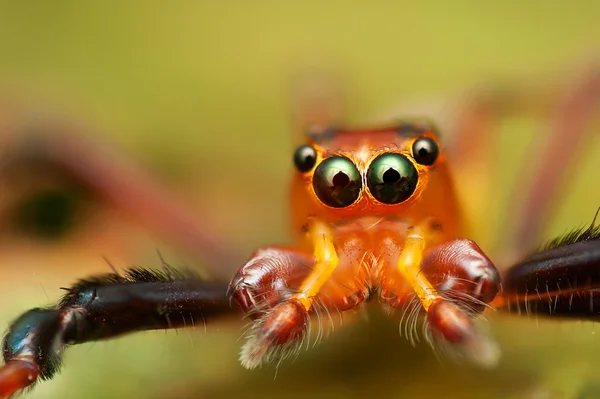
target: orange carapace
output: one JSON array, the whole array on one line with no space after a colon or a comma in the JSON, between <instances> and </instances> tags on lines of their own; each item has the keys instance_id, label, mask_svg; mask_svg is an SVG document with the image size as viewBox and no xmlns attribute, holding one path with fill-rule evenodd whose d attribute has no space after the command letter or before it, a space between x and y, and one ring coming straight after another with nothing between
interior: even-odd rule
<instances>
[{"instance_id":1,"label":"orange carapace","mask_svg":"<svg viewBox=\"0 0 600 399\"><path fill-rule=\"evenodd\" d=\"M377 299L389 309L410 309L411 318L424 313L425 332L429 341L457 348L479 363L492 363L498 355L495 346L476 327L472 320L494 299L500 288L500 276L493 264L474 242L464 238L460 212L443 148L434 129L426 123L401 123L391 127L366 130L329 130L307 135L307 143L297 149L294 156L296 170L292 181L291 196L293 228L299 234L297 247L272 246L257 251L232 280L230 292L237 305L256 321L242 350L240 358L245 367L256 367L264 361L276 361L294 352L309 331L311 313L349 311L372 299Z\"/></svg>"}]
</instances>

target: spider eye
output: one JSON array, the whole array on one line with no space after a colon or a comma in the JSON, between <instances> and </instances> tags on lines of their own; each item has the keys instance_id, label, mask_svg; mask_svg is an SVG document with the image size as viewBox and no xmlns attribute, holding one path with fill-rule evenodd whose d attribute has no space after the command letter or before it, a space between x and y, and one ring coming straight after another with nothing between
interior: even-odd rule
<instances>
[{"instance_id":1,"label":"spider eye","mask_svg":"<svg viewBox=\"0 0 600 399\"><path fill-rule=\"evenodd\" d=\"M346 157L338 156L332 156L319 164L315 171L313 178L313 187L317 196L325 205L337 208L341 208L346 207L354 203L359 197L362 186L361 176L358 170L352 161Z\"/></svg>"},{"instance_id":2,"label":"spider eye","mask_svg":"<svg viewBox=\"0 0 600 399\"><path fill-rule=\"evenodd\" d=\"M422 165L429 166L434 164L438 157L439 153L439 148L437 144L433 139L426 137L421 137L414 142L412 148L412 154L415 161Z\"/></svg>"},{"instance_id":3,"label":"spider eye","mask_svg":"<svg viewBox=\"0 0 600 399\"><path fill-rule=\"evenodd\" d=\"M294 163L298 171L305 173L311 170L314 166L316 162L317 158L317 153L314 147L307 145L302 145L295 151L294 158Z\"/></svg>"},{"instance_id":4,"label":"spider eye","mask_svg":"<svg viewBox=\"0 0 600 399\"><path fill-rule=\"evenodd\" d=\"M371 164L367 173L367 184L371 193L375 199L386 204L398 204L408 199L414 192L417 186L418 180L418 173L412 162L406 157L400 154L394 153L386 153L377 157Z\"/></svg>"}]
</instances>

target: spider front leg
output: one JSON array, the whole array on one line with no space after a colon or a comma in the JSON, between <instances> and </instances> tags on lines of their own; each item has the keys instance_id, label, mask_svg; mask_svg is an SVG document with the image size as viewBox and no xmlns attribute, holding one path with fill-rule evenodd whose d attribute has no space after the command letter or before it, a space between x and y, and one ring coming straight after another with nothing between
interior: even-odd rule
<instances>
[{"instance_id":1,"label":"spider front leg","mask_svg":"<svg viewBox=\"0 0 600 399\"><path fill-rule=\"evenodd\" d=\"M113 273L82 280L69 289L67 293L55 308L35 308L25 313L12 323L3 341L3 355L6 363L0 370L0 398L6 398L18 391L31 385L39 378L44 380L53 378L60 366L62 353L66 346L111 338L128 333L145 330L179 328L207 322L233 312L226 295L226 284L204 281L193 276L186 276L169 269L154 271L136 268L122 275Z\"/></svg>"},{"instance_id":2,"label":"spider front leg","mask_svg":"<svg viewBox=\"0 0 600 399\"><path fill-rule=\"evenodd\" d=\"M509 269L505 277L504 292L499 304L502 309L510 312L529 315L533 314L596 321L600 319L600 226L595 226L595 219L589 228L576 230L547 244L543 250L530 256Z\"/></svg>"}]
</instances>

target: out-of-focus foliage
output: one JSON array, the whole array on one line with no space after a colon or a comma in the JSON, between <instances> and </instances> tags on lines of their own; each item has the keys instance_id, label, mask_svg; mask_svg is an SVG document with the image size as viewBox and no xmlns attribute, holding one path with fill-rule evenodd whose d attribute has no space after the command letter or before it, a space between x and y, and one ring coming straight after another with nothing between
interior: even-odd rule
<instances>
[{"instance_id":1,"label":"out-of-focus foliage","mask_svg":"<svg viewBox=\"0 0 600 399\"><path fill-rule=\"evenodd\" d=\"M212 222L230 237L232 247L244 254L262 245L281 242L286 233L286 181L291 170L289 87L297 75L307 70L323 70L341 81L347 103L346 119L355 123L367 120L400 102L455 92L479 82L536 77L562 69L600 44L600 3L582 0L573 2L382 1L378 3L241 1L121 2L0 2L0 89L5 95L71 113L97 127L137 162L144 163L189 203L211 210ZM29 397L36 398L262 397L362 397L367 395L383 397L503 398L574 398L582 389L600 397L597 380L599 342L592 324L542 322L495 317L490 326L495 329L505 356L497 371L485 371L439 363L426 345L415 350L397 335L397 320L381 319L375 311L370 324L359 318L292 363L283 364L274 380L274 367L248 373L236 363L240 324L202 327L176 333L149 332L115 341L68 349L64 372L53 381L40 384ZM86 233L94 246L81 249L62 245L59 249L4 246L1 257L0 318L2 328L22 310L55 301L60 294L58 288L83 275L109 269L101 257L135 234L131 230L107 229L96 219L95 231ZM500 126L502 170L498 201L489 205L489 219L479 223L490 230L503 218L520 158L536 155L526 145L539 125L515 119ZM595 158L582 165L546 236L589 222L600 201L596 173L600 165ZM138 245L151 255L139 255L138 264L152 259L161 243L145 239ZM597 135L586 155L600 153Z\"/></svg>"}]
</instances>

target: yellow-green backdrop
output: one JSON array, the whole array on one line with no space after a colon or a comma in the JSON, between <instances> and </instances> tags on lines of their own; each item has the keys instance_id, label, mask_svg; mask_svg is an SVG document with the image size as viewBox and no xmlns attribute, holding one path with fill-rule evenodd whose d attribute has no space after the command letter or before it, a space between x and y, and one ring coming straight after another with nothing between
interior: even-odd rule
<instances>
[{"instance_id":1,"label":"yellow-green backdrop","mask_svg":"<svg viewBox=\"0 0 600 399\"><path fill-rule=\"evenodd\" d=\"M291 170L290 160L288 87L291 78L304 69L325 70L343 81L349 118L353 123L363 121L394 105L415 98L459 91L479 82L542 74L568 66L600 45L600 2L591 1L354 1L225 1L89 1L0 2L0 88L5 94L37 99L41 104L66 109L99 128L133 160L147 165L189 203L208 207L233 245L243 253L285 237L285 182ZM564 323L496 318L492 323L505 354L498 370L487 372L438 361L425 345L413 350L397 333L397 321L380 320L376 311L370 322L360 321L347 326L298 359L281 366L276 379L274 367L248 373L237 364L239 326L199 328L192 332L149 332L115 341L72 348L67 352L64 371L52 381L37 386L30 398L293 397L585 398L600 397L599 357L600 343L593 324ZM3 329L21 310L56 300L60 286L102 267L102 242L91 252L69 258L47 247L35 261L7 248L1 268L4 275L0 293L0 325ZM574 192L568 193L546 237L588 222L600 201L596 172L600 151L596 150L575 176ZM500 220L505 203L490 205L490 220ZM505 147L504 163L523 155ZM598 149L598 135L594 135L593 148ZM24 268L20 262L36 263Z\"/></svg>"}]
</instances>

